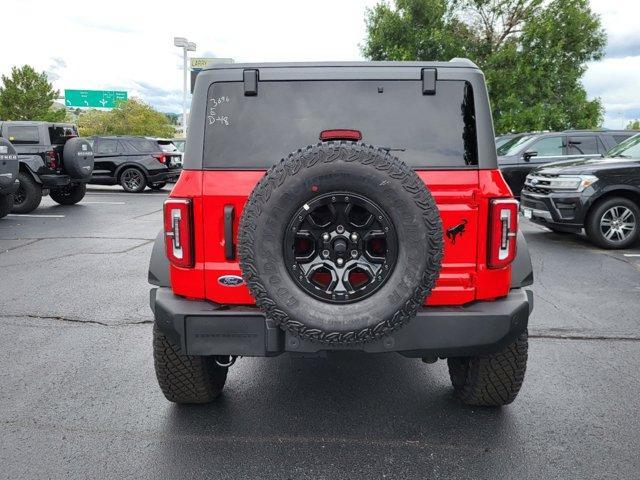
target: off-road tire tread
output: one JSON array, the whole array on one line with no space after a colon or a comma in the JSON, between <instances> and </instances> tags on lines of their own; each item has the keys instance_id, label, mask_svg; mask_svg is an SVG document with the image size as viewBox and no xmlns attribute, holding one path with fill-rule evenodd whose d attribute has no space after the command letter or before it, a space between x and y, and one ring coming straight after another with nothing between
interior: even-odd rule
<instances>
[{"instance_id":1,"label":"off-road tire tread","mask_svg":"<svg viewBox=\"0 0 640 480\"><path fill-rule=\"evenodd\" d=\"M509 404L514 401L520 390L524 379L528 354L528 334L524 331L514 343L510 344L500 351L492 354L469 357L453 357L448 359L449 372L456 396L465 404L476 406L501 406Z\"/></svg>"},{"instance_id":2,"label":"off-road tire tread","mask_svg":"<svg viewBox=\"0 0 640 480\"><path fill-rule=\"evenodd\" d=\"M221 394L225 383L228 369L219 366L214 362L214 357L206 356L183 355L154 324L153 335L153 344L154 364L158 382L163 393L169 401L182 404L198 404L211 402Z\"/></svg>"},{"instance_id":3,"label":"off-road tire tread","mask_svg":"<svg viewBox=\"0 0 640 480\"><path fill-rule=\"evenodd\" d=\"M42 187L33 179L29 173L23 172L18 172L18 178L22 188L25 188L27 196L25 203L18 207L14 204L12 211L13 213L26 214L31 212L38 208L42 199Z\"/></svg>"},{"instance_id":4,"label":"off-road tire tread","mask_svg":"<svg viewBox=\"0 0 640 480\"><path fill-rule=\"evenodd\" d=\"M65 189L55 190L51 190L49 195L55 202L61 205L72 205L76 204L82 200L85 196L86 192L86 184L82 183L74 186L75 187L66 187L66 190L70 190L69 196L64 194Z\"/></svg>"},{"instance_id":5,"label":"off-road tire tread","mask_svg":"<svg viewBox=\"0 0 640 480\"><path fill-rule=\"evenodd\" d=\"M12 193L8 195L0 195L0 218L7 216L11 211L13 207L14 198Z\"/></svg>"},{"instance_id":6,"label":"off-road tire tread","mask_svg":"<svg viewBox=\"0 0 640 480\"><path fill-rule=\"evenodd\" d=\"M416 315L424 300L434 287L440 271L443 251L443 240L441 219L435 201L424 183L410 167L384 149L361 143L335 141L314 144L291 153L269 169L255 187L246 204L241 218L238 237L238 250L242 275L258 307L264 311L267 318L273 321L283 329L303 339L326 344L347 344L372 342L390 334L409 322ZM389 176L399 181L403 187L413 198L416 204L422 211L422 217L428 231L426 248L431 252L422 277L412 296L391 316L370 327L351 331L327 331L308 326L290 316L280 308L274 300L268 296L267 291L258 273L255 262L255 242L254 235L257 220L263 212L272 193L282 186L288 178L319 163L337 162L359 162L364 165L371 165L378 170L387 172Z\"/></svg>"}]
</instances>

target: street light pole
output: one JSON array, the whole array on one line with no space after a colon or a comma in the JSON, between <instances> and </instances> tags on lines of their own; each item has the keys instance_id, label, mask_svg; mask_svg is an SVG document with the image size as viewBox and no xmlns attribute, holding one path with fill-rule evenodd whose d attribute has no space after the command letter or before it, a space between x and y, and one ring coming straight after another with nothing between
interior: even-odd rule
<instances>
[{"instance_id":1,"label":"street light pole","mask_svg":"<svg viewBox=\"0 0 640 480\"><path fill-rule=\"evenodd\" d=\"M196 51L196 44L193 42L189 42L185 37L174 37L174 45L183 49L183 93L182 108L183 112L182 117L182 127L183 133L186 138L187 128L187 84L188 66L187 62L188 56L188 51Z\"/></svg>"}]
</instances>

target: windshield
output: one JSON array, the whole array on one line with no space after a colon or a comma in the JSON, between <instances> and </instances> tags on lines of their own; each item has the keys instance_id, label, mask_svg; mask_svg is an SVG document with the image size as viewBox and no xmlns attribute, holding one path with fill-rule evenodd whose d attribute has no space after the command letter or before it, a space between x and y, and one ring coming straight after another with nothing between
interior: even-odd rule
<instances>
[{"instance_id":1,"label":"windshield","mask_svg":"<svg viewBox=\"0 0 640 480\"><path fill-rule=\"evenodd\" d=\"M608 151L606 155L608 157L619 157L636 158L640 158L640 133L633 136L622 142L615 147Z\"/></svg>"},{"instance_id":2,"label":"windshield","mask_svg":"<svg viewBox=\"0 0 640 480\"><path fill-rule=\"evenodd\" d=\"M517 154L524 143L531 139L533 136L524 134L512 138L497 148L497 154L500 156L509 156Z\"/></svg>"}]
</instances>

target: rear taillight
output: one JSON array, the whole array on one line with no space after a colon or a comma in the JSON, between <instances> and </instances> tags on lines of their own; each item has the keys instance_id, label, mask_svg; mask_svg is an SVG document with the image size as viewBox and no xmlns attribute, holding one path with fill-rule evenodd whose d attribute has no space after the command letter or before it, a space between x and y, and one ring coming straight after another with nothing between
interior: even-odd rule
<instances>
[{"instance_id":1,"label":"rear taillight","mask_svg":"<svg viewBox=\"0 0 640 480\"><path fill-rule=\"evenodd\" d=\"M320 133L320 137L319 137L321 141L340 140L345 140L358 141L362 139L362 134L359 130L347 129L333 129L331 130L324 130Z\"/></svg>"},{"instance_id":2,"label":"rear taillight","mask_svg":"<svg viewBox=\"0 0 640 480\"><path fill-rule=\"evenodd\" d=\"M165 164L166 162L166 158L164 154L156 154L152 156L157 159L160 163Z\"/></svg>"},{"instance_id":3,"label":"rear taillight","mask_svg":"<svg viewBox=\"0 0 640 480\"><path fill-rule=\"evenodd\" d=\"M167 199L164 204L164 229L166 253L170 263L178 267L186 268L193 267L194 263L193 232L192 209L192 203L190 199Z\"/></svg>"},{"instance_id":4,"label":"rear taillight","mask_svg":"<svg viewBox=\"0 0 640 480\"><path fill-rule=\"evenodd\" d=\"M518 204L516 200L512 199L494 199L490 201L488 256L488 264L489 268L500 268L509 265L515 258L516 252L518 221Z\"/></svg>"},{"instance_id":5,"label":"rear taillight","mask_svg":"<svg viewBox=\"0 0 640 480\"><path fill-rule=\"evenodd\" d=\"M58 168L58 164L56 152L54 151L47 151L46 153L47 163L49 168L54 170Z\"/></svg>"}]
</instances>

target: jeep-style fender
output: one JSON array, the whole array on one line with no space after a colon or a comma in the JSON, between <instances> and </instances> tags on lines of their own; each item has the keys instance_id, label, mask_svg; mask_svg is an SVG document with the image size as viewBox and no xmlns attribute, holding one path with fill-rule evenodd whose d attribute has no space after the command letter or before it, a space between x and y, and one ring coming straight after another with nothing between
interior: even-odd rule
<instances>
[{"instance_id":1,"label":"jeep-style fender","mask_svg":"<svg viewBox=\"0 0 640 480\"><path fill-rule=\"evenodd\" d=\"M169 266L169 262L165 252L165 246L164 242L163 231L160 231L155 239L150 260L148 276L148 281L150 284L162 287L170 287Z\"/></svg>"}]
</instances>

